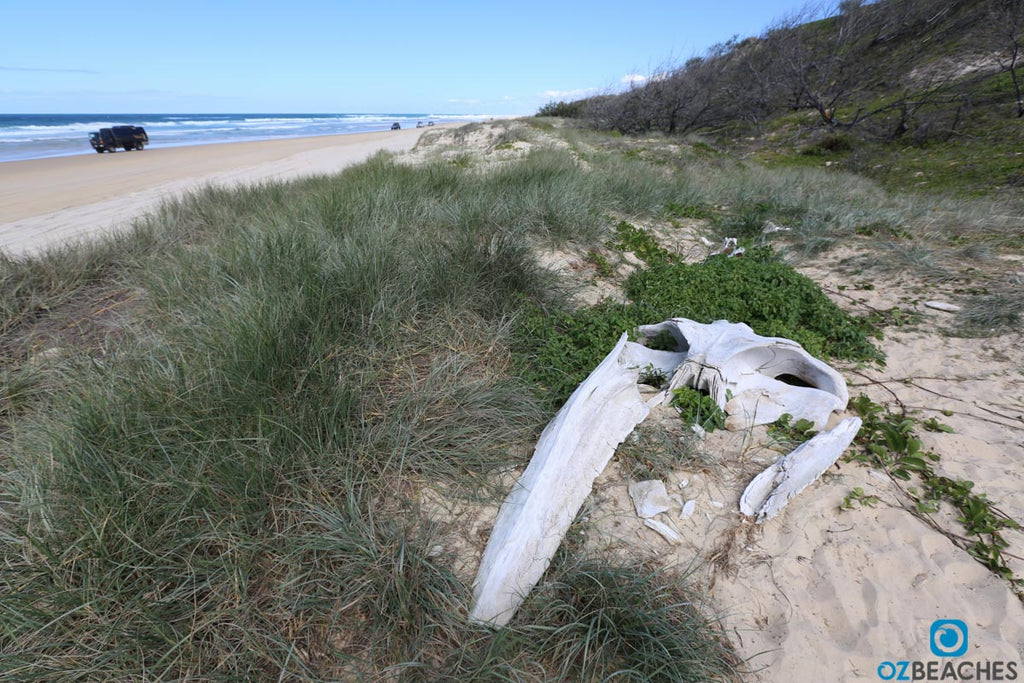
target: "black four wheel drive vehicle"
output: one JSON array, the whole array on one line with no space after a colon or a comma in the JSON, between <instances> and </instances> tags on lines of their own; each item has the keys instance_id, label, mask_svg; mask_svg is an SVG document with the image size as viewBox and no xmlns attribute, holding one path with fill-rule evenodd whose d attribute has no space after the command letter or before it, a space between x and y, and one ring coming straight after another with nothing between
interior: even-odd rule
<instances>
[{"instance_id":1,"label":"black four wheel drive vehicle","mask_svg":"<svg viewBox=\"0 0 1024 683\"><path fill-rule=\"evenodd\" d=\"M110 128L104 128L97 132L91 132L89 136L90 144L98 154L106 151L113 152L122 147L125 151L134 150L142 150L149 142L147 132L141 126L114 126Z\"/></svg>"}]
</instances>

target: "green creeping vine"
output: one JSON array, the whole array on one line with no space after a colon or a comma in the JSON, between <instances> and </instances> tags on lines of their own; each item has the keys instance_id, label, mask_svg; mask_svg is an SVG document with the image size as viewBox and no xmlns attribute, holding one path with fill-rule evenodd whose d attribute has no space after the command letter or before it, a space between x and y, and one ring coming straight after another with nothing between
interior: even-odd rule
<instances>
[{"instance_id":1,"label":"green creeping vine","mask_svg":"<svg viewBox=\"0 0 1024 683\"><path fill-rule=\"evenodd\" d=\"M768 432L776 441L799 445L805 442L817 434L814 428L814 423L804 418L797 419L794 423L792 414L784 413L777 421L768 425Z\"/></svg>"},{"instance_id":2,"label":"green creeping vine","mask_svg":"<svg viewBox=\"0 0 1024 683\"><path fill-rule=\"evenodd\" d=\"M853 510L855 505L874 507L880 500L878 496L865 494L864 490L860 487L855 487L845 498L840 507L841 510Z\"/></svg>"},{"instance_id":3,"label":"green creeping vine","mask_svg":"<svg viewBox=\"0 0 1024 683\"><path fill-rule=\"evenodd\" d=\"M606 257L599 252L592 249L587 252L587 259L595 268L599 276L604 277L610 277L614 274L614 270L611 264Z\"/></svg>"},{"instance_id":4,"label":"green creeping vine","mask_svg":"<svg viewBox=\"0 0 1024 683\"><path fill-rule=\"evenodd\" d=\"M758 335L791 339L801 344L808 353L817 357L841 358L870 362L882 362L882 355L870 340L878 331L863 321L844 312L824 294L815 282L778 260L770 248L755 248L738 258L714 256L702 263L690 264L666 260L651 262L648 268L634 272L626 282L625 291L647 320L657 322L672 317L685 317L705 324L721 319L748 324Z\"/></svg>"},{"instance_id":5,"label":"green creeping vine","mask_svg":"<svg viewBox=\"0 0 1024 683\"><path fill-rule=\"evenodd\" d=\"M625 221L621 221L615 228L615 239L608 242L608 247L624 251L632 251L639 258L649 265L659 262L674 260L672 254L658 243L656 239L648 232L636 227Z\"/></svg>"},{"instance_id":6,"label":"green creeping vine","mask_svg":"<svg viewBox=\"0 0 1024 683\"><path fill-rule=\"evenodd\" d=\"M912 512L926 521L990 570L1008 581L1018 597L1024 600L1024 579L1016 576L1007 564L1008 543L1002 534L1003 529L1021 529L1020 523L996 508L985 494L973 492L974 482L960 479L954 480L936 473L933 464L939 461L939 455L925 449L913 430L918 421L896 414L862 395L850 401L850 407L864 420L856 442L862 449L848 459L866 463L885 471L913 503ZM957 519L964 527L966 535L961 535L940 527L929 515L938 511L942 502L950 504L960 513ZM865 495L856 489L844 502L843 509L849 509L854 501L864 504L876 502L877 498ZM953 431L946 425L931 420L922 423L925 428L934 431ZM902 485L912 481L921 487Z\"/></svg>"}]
</instances>

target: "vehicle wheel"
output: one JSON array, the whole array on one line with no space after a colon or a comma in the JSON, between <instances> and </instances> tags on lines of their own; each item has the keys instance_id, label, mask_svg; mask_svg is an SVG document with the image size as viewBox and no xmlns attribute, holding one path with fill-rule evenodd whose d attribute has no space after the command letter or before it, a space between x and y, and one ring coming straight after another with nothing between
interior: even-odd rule
<instances>
[{"instance_id":1,"label":"vehicle wheel","mask_svg":"<svg viewBox=\"0 0 1024 683\"><path fill-rule=\"evenodd\" d=\"M96 149L95 151L100 154L104 153L103 152L103 150L101 149Z\"/></svg>"}]
</instances>

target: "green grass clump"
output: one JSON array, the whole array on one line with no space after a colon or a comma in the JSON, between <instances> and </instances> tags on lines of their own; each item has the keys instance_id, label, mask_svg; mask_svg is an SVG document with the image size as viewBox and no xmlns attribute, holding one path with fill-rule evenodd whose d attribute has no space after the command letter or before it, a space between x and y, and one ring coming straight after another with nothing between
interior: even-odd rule
<instances>
[{"instance_id":1,"label":"green grass clump","mask_svg":"<svg viewBox=\"0 0 1024 683\"><path fill-rule=\"evenodd\" d=\"M962 311L957 314L960 334L983 336L1006 331L1019 330L1024 319L1024 296L1013 291L1005 293L989 294L970 298Z\"/></svg>"},{"instance_id":2,"label":"green grass clump","mask_svg":"<svg viewBox=\"0 0 1024 683\"><path fill-rule=\"evenodd\" d=\"M688 578L673 571L639 566L614 559L588 560L576 552L558 553L544 580L529 594L512 622L491 637L468 633L463 648L450 658L445 673L454 680L489 681L525 680L532 681L601 681L614 680L648 682L740 681L741 664L725 640L719 624L702 613L703 598L689 587Z\"/></svg>"},{"instance_id":3,"label":"green grass clump","mask_svg":"<svg viewBox=\"0 0 1024 683\"><path fill-rule=\"evenodd\" d=\"M146 293L123 339L96 359L78 350L38 374L51 378L12 419L13 428L3 435L0 528L0 678L23 680L209 677L222 680L333 679L343 672L373 677L396 665L427 659L446 623L463 619L465 589L430 553L423 522L408 511L413 483L421 478L471 493L493 469L508 465L510 445L532 437L543 416L517 381L492 368L510 304L539 293L532 257L517 237L462 239L460 225L434 224L434 231L407 231L391 220L405 212L399 193L384 202L386 171L363 168L343 177L292 186L283 199L251 197L244 227L195 221L204 233L136 269L129 264L117 277ZM430 184L429 168L409 174L398 168L390 183ZM199 214L217 209L203 196L180 212ZM376 214L376 220L348 223L340 213ZM352 204L331 203L331 185ZM349 495L360 504L338 510Z\"/></svg>"},{"instance_id":4,"label":"green grass clump","mask_svg":"<svg viewBox=\"0 0 1024 683\"><path fill-rule=\"evenodd\" d=\"M807 156L825 157L835 155L841 155L849 152L854 149L854 140L849 136L832 134L824 137L800 150L800 154Z\"/></svg>"},{"instance_id":5,"label":"green grass clump","mask_svg":"<svg viewBox=\"0 0 1024 683\"><path fill-rule=\"evenodd\" d=\"M583 563L555 576L554 580L539 588L537 598L524 607L525 615L534 625L522 630L536 641L536 646L554 666L548 669L548 680L603 680L689 682L736 679L735 668L738 663L722 640L708 636L717 632L717 627L696 609L701 600L670 574L621 564Z\"/></svg>"},{"instance_id":6,"label":"green grass clump","mask_svg":"<svg viewBox=\"0 0 1024 683\"><path fill-rule=\"evenodd\" d=\"M680 387L674 390L670 404L678 410L683 421L689 424L698 426L708 433L725 428L725 413L709 395L688 387Z\"/></svg>"}]
</instances>

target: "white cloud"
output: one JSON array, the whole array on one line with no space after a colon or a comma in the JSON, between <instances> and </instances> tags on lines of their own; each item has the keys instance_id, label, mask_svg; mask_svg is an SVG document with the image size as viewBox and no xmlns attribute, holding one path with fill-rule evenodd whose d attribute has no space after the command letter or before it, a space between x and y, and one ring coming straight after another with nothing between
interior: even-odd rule
<instances>
[{"instance_id":1,"label":"white cloud","mask_svg":"<svg viewBox=\"0 0 1024 683\"><path fill-rule=\"evenodd\" d=\"M647 81L649 78L648 76L640 74L627 74L620 79L623 84L635 85L639 85Z\"/></svg>"},{"instance_id":2,"label":"white cloud","mask_svg":"<svg viewBox=\"0 0 1024 683\"><path fill-rule=\"evenodd\" d=\"M481 100L475 99L449 99L448 102L458 104L479 104Z\"/></svg>"},{"instance_id":3,"label":"white cloud","mask_svg":"<svg viewBox=\"0 0 1024 683\"><path fill-rule=\"evenodd\" d=\"M583 88L585 89L567 90L552 90L544 91L540 96L550 99L565 99L582 98L595 92L595 88Z\"/></svg>"}]
</instances>

